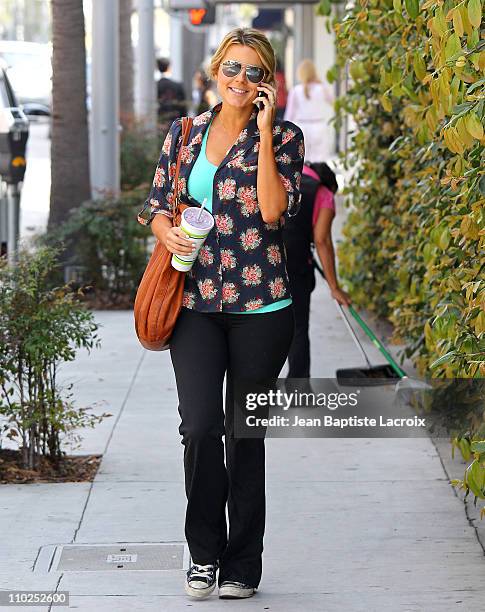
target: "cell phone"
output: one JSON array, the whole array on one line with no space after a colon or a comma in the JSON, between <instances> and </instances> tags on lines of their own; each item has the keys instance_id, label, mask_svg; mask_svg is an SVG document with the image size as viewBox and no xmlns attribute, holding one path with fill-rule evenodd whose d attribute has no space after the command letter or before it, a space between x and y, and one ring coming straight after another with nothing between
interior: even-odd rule
<instances>
[{"instance_id":1,"label":"cell phone","mask_svg":"<svg viewBox=\"0 0 485 612\"><path fill-rule=\"evenodd\" d=\"M256 103L256 107L257 106L259 111L263 110L264 108L264 104L261 100ZM258 93L258 97L268 97L268 94L264 91L259 91Z\"/></svg>"}]
</instances>

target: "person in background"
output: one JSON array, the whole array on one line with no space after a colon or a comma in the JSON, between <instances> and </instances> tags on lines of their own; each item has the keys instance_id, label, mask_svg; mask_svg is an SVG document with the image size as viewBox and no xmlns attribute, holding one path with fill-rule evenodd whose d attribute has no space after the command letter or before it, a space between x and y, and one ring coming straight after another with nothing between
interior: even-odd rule
<instances>
[{"instance_id":1,"label":"person in background","mask_svg":"<svg viewBox=\"0 0 485 612\"><path fill-rule=\"evenodd\" d=\"M158 70L162 75L157 84L158 114L159 123L167 128L163 130L164 134L175 120L187 114L187 107L184 89L182 84L169 77L170 61L166 58L159 58L157 61Z\"/></svg>"},{"instance_id":2,"label":"person in background","mask_svg":"<svg viewBox=\"0 0 485 612\"><path fill-rule=\"evenodd\" d=\"M287 266L295 318L295 332L288 357L289 367L288 378L310 378L310 354L309 321L311 293L315 287L315 277L312 244L314 244L333 298L343 305L350 305L350 296L340 288L337 280L331 230L332 223L336 213L334 195L339 190L335 175L326 162L314 164L305 161L302 177L300 209L297 215L291 217L285 216L285 223L283 233L287 259Z\"/></svg>"},{"instance_id":3,"label":"person in background","mask_svg":"<svg viewBox=\"0 0 485 612\"><path fill-rule=\"evenodd\" d=\"M192 84L193 82L192 91L193 115L196 116L212 108L217 102L217 98L215 94L212 90L212 83L210 79L203 69L197 69L194 74Z\"/></svg>"},{"instance_id":4,"label":"person in background","mask_svg":"<svg viewBox=\"0 0 485 612\"><path fill-rule=\"evenodd\" d=\"M277 62L277 66L275 76L276 84L277 88L276 103L276 117L281 120L283 120L287 102L288 94L285 75L284 68L280 59L278 57Z\"/></svg>"},{"instance_id":5,"label":"person in background","mask_svg":"<svg viewBox=\"0 0 485 612\"><path fill-rule=\"evenodd\" d=\"M309 59L305 59L298 65L297 77L300 82L289 91L284 118L286 120L291 121L302 129L305 141L306 160L314 163L323 162L328 155L328 143L326 137L328 128L325 116L325 104L333 104L333 99L330 93L318 77L314 63Z\"/></svg>"}]
</instances>

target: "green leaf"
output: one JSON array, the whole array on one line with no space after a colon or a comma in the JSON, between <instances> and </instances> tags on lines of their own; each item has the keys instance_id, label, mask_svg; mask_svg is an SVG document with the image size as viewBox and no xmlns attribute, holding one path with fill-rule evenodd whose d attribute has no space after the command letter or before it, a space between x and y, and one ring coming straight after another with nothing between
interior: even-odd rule
<instances>
[{"instance_id":1,"label":"green leaf","mask_svg":"<svg viewBox=\"0 0 485 612\"><path fill-rule=\"evenodd\" d=\"M427 75L426 65L421 53L415 51L413 62L413 67L416 75L419 80L421 80Z\"/></svg>"},{"instance_id":2,"label":"green leaf","mask_svg":"<svg viewBox=\"0 0 485 612\"><path fill-rule=\"evenodd\" d=\"M454 32L448 39L445 48L445 56L447 60L448 60L459 52L461 51L461 44L458 35Z\"/></svg>"},{"instance_id":3,"label":"green leaf","mask_svg":"<svg viewBox=\"0 0 485 612\"><path fill-rule=\"evenodd\" d=\"M436 9L435 13L435 17L433 19L434 26L436 30L440 35L444 35L448 30L444 14L441 6Z\"/></svg>"},{"instance_id":4,"label":"green leaf","mask_svg":"<svg viewBox=\"0 0 485 612\"><path fill-rule=\"evenodd\" d=\"M316 14L320 16L329 16L331 13L331 4L330 0L320 0L320 2L316 10Z\"/></svg>"},{"instance_id":5,"label":"green leaf","mask_svg":"<svg viewBox=\"0 0 485 612\"><path fill-rule=\"evenodd\" d=\"M400 82L402 75L400 68L396 65L393 65L391 73L391 82L394 86Z\"/></svg>"},{"instance_id":6,"label":"green leaf","mask_svg":"<svg viewBox=\"0 0 485 612\"><path fill-rule=\"evenodd\" d=\"M469 48L473 48L477 46L479 42L479 33L478 29L473 29L472 31L472 35L467 38Z\"/></svg>"},{"instance_id":7,"label":"green leaf","mask_svg":"<svg viewBox=\"0 0 485 612\"><path fill-rule=\"evenodd\" d=\"M419 14L419 0L405 0L405 4L407 12L412 19L416 19Z\"/></svg>"},{"instance_id":8,"label":"green leaf","mask_svg":"<svg viewBox=\"0 0 485 612\"><path fill-rule=\"evenodd\" d=\"M483 126L475 112L471 112L465 116L465 125L468 132L475 138L479 140L483 138L484 131L483 130Z\"/></svg>"},{"instance_id":9,"label":"green leaf","mask_svg":"<svg viewBox=\"0 0 485 612\"><path fill-rule=\"evenodd\" d=\"M380 99L381 103L385 111L390 112L392 112L392 104L390 100L387 96L383 95L379 97L381 98Z\"/></svg>"},{"instance_id":10,"label":"green leaf","mask_svg":"<svg viewBox=\"0 0 485 612\"><path fill-rule=\"evenodd\" d=\"M401 0L393 0L393 5L394 11L395 11L401 14L402 12L402 4Z\"/></svg>"},{"instance_id":11,"label":"green leaf","mask_svg":"<svg viewBox=\"0 0 485 612\"><path fill-rule=\"evenodd\" d=\"M441 234L439 240L439 245L442 250L446 250L450 242L450 233L448 227L446 227Z\"/></svg>"},{"instance_id":12,"label":"green leaf","mask_svg":"<svg viewBox=\"0 0 485 612\"><path fill-rule=\"evenodd\" d=\"M485 85L485 78L482 78L474 83L468 88L467 93L469 94L471 93L476 89L484 85Z\"/></svg>"},{"instance_id":13,"label":"green leaf","mask_svg":"<svg viewBox=\"0 0 485 612\"><path fill-rule=\"evenodd\" d=\"M467 461L471 458L470 444L467 438L460 438L462 439L458 440L457 445L461 453L464 460ZM465 471L465 480L467 475Z\"/></svg>"},{"instance_id":14,"label":"green leaf","mask_svg":"<svg viewBox=\"0 0 485 612\"><path fill-rule=\"evenodd\" d=\"M333 66L327 71L326 76L327 80L329 83L333 83L337 80L338 76L338 69L336 65Z\"/></svg>"},{"instance_id":15,"label":"green leaf","mask_svg":"<svg viewBox=\"0 0 485 612\"><path fill-rule=\"evenodd\" d=\"M457 116L461 116L465 114L471 107L471 103L467 102L465 103L459 104L455 106L452 110L452 114Z\"/></svg>"},{"instance_id":16,"label":"green leaf","mask_svg":"<svg viewBox=\"0 0 485 612\"><path fill-rule=\"evenodd\" d=\"M485 500L485 469L481 466L479 462L475 460L467 469L465 473L466 483L469 487L475 496Z\"/></svg>"},{"instance_id":17,"label":"green leaf","mask_svg":"<svg viewBox=\"0 0 485 612\"><path fill-rule=\"evenodd\" d=\"M365 76L366 72L364 67L361 61L356 60L351 62L349 68L349 72L353 80L357 81Z\"/></svg>"},{"instance_id":18,"label":"green leaf","mask_svg":"<svg viewBox=\"0 0 485 612\"><path fill-rule=\"evenodd\" d=\"M474 324L477 335L485 332L485 312L481 311L476 318Z\"/></svg>"},{"instance_id":19,"label":"green leaf","mask_svg":"<svg viewBox=\"0 0 485 612\"><path fill-rule=\"evenodd\" d=\"M480 26L482 17L482 13L481 0L469 0L467 8L468 17L472 26L477 30Z\"/></svg>"},{"instance_id":20,"label":"green leaf","mask_svg":"<svg viewBox=\"0 0 485 612\"><path fill-rule=\"evenodd\" d=\"M456 355L454 351L450 351L452 352L447 353L431 363L429 367L433 369L441 365L449 362L453 360Z\"/></svg>"},{"instance_id":21,"label":"green leaf","mask_svg":"<svg viewBox=\"0 0 485 612\"><path fill-rule=\"evenodd\" d=\"M453 26L455 31L459 37L463 36L464 30L464 28L462 18L459 9L455 9L453 12Z\"/></svg>"}]
</instances>

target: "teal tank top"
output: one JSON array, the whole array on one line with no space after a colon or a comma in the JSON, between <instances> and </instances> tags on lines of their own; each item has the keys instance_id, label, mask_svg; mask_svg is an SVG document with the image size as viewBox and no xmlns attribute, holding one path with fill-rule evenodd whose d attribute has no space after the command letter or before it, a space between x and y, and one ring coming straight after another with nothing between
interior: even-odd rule
<instances>
[{"instance_id":1,"label":"teal tank top","mask_svg":"<svg viewBox=\"0 0 485 612\"><path fill-rule=\"evenodd\" d=\"M206 151L206 145L211 123L206 130L203 138L200 152L190 173L187 184L187 188L190 196L201 202L207 197L206 208L211 213L212 211L213 180L218 167L207 160ZM232 313L235 314L255 314L275 311L284 308L292 303L292 298L287 298L261 307L257 309L249 311Z\"/></svg>"}]
</instances>

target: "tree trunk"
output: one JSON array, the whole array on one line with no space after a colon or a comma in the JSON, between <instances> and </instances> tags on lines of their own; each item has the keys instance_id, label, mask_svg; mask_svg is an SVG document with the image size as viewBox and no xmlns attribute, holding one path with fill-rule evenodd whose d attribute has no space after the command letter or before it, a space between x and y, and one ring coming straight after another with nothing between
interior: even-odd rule
<instances>
[{"instance_id":1,"label":"tree trunk","mask_svg":"<svg viewBox=\"0 0 485 612\"><path fill-rule=\"evenodd\" d=\"M48 229L52 229L60 224L67 218L69 210L78 206L91 197L89 169L89 147L86 100L86 62L84 17L82 0L51 0L52 11L53 67L53 114L52 118L51 175L52 181Z\"/></svg>"},{"instance_id":2,"label":"tree trunk","mask_svg":"<svg viewBox=\"0 0 485 612\"><path fill-rule=\"evenodd\" d=\"M120 0L120 22L119 27L120 50L119 54L120 74L120 121L123 127L129 127L133 121L134 115L134 57L131 39L131 18L133 10L133 0Z\"/></svg>"}]
</instances>

